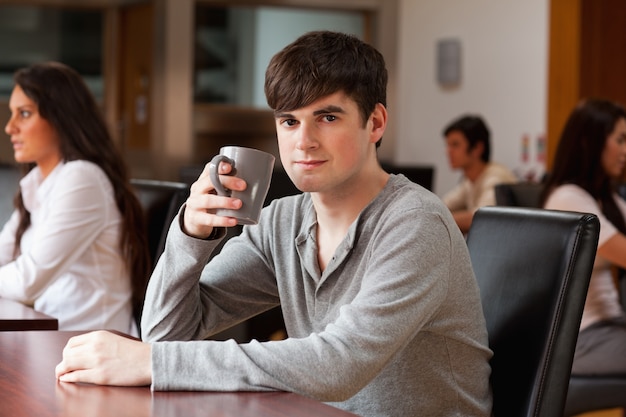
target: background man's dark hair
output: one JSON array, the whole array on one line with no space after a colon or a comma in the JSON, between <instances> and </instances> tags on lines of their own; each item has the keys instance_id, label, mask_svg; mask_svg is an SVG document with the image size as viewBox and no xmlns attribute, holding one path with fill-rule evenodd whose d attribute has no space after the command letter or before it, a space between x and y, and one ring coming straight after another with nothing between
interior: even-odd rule
<instances>
[{"instance_id":1,"label":"background man's dark hair","mask_svg":"<svg viewBox=\"0 0 626 417\"><path fill-rule=\"evenodd\" d=\"M481 155L481 159L485 162L489 162L490 158L490 132L486 124L481 117L472 115L465 115L453 121L444 129L443 136L445 136L454 131L459 131L467 138L470 150L474 148L478 143L483 143L483 152Z\"/></svg>"}]
</instances>

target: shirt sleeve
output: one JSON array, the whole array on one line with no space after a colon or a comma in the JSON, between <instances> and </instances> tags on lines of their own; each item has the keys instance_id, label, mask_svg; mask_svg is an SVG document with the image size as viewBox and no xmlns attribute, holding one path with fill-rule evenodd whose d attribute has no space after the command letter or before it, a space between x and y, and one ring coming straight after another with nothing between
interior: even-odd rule
<instances>
[{"instance_id":1,"label":"shirt sleeve","mask_svg":"<svg viewBox=\"0 0 626 417\"><path fill-rule=\"evenodd\" d=\"M12 261L14 252L15 244L15 237L19 219L18 213L14 210L9 219L5 224L0 232L0 267Z\"/></svg>"},{"instance_id":2,"label":"shirt sleeve","mask_svg":"<svg viewBox=\"0 0 626 417\"><path fill-rule=\"evenodd\" d=\"M489 176L491 177L486 177L480 186L480 189L476 199L475 207L473 207L474 211L481 207L492 206L496 204L495 191L495 186L502 182L501 178L494 176Z\"/></svg>"},{"instance_id":3,"label":"shirt sleeve","mask_svg":"<svg viewBox=\"0 0 626 417\"><path fill-rule=\"evenodd\" d=\"M477 185L474 210L483 207L496 205L495 188L498 184L516 182L517 178L505 167L498 164L491 163L487 168L483 178L480 179L480 184Z\"/></svg>"},{"instance_id":4,"label":"shirt sleeve","mask_svg":"<svg viewBox=\"0 0 626 417\"><path fill-rule=\"evenodd\" d=\"M277 299L268 282L269 267L248 259L263 259L250 252L242 254L245 245L238 245L236 255L230 254L234 271L248 270L246 276L230 273L229 284L220 283L212 295L219 299L228 291L229 303L219 302L217 311L213 312L206 302L197 300L209 295L200 291L197 276L203 267L190 254L199 249L180 244L179 230L174 232L151 280L147 302L150 316L142 324L150 324L150 328L142 327L143 332L152 343L153 390L197 390L240 391L281 390L295 392L323 401L340 401L349 398L369 383L394 356L405 347L437 312L448 291L451 253L449 231L437 215L417 215L411 212L386 224L383 230L409 230L408 224L416 231L412 233L381 233L375 237L377 244L376 254L361 255L369 264L359 292L355 298L341 307L338 317L323 328L299 338L291 337L281 341L238 343L231 341L183 341L199 335L196 329L201 317L210 322L217 316L223 315L258 296L261 304L269 304ZM177 263L179 270L174 272L168 263ZM173 316L160 310L179 310ZM228 263L220 262L220 270L227 270ZM181 251L186 246L186 254L173 255L174 251ZM254 251L253 245L246 245L248 251ZM252 299L245 293L255 293Z\"/></svg>"},{"instance_id":5,"label":"shirt sleeve","mask_svg":"<svg viewBox=\"0 0 626 417\"><path fill-rule=\"evenodd\" d=\"M547 209L570 211L595 214L598 218L600 222L600 231L598 243L598 248L618 232L616 228L602 213L598 204L589 193L577 186L573 185L565 185L557 188L551 193L544 206ZM626 215L626 204L617 197L616 200L622 212Z\"/></svg>"},{"instance_id":6,"label":"shirt sleeve","mask_svg":"<svg viewBox=\"0 0 626 417\"><path fill-rule=\"evenodd\" d=\"M279 304L274 275L261 253L247 245L243 245L247 250L234 256L224 256L228 251L222 249L218 265L213 260L210 268L204 269L213 252L219 245L222 239L208 240L192 238L183 233L181 224L185 207L183 204L179 213L171 223L164 251L157 264L148 284L141 325L143 338L147 341L162 340L181 340L204 339ZM205 281L210 279L210 285L199 285L201 278ZM250 279L250 271L254 271L254 280Z\"/></svg>"},{"instance_id":7,"label":"shirt sleeve","mask_svg":"<svg viewBox=\"0 0 626 417\"><path fill-rule=\"evenodd\" d=\"M108 181L102 172L90 168L67 170L57 181L42 209L42 216L37 227L33 227L29 248L21 253L17 259L0 267L0 296L30 304L59 276L73 263L96 238L106 222L108 205L103 203L104 199L112 197L106 193L104 181Z\"/></svg>"},{"instance_id":8,"label":"shirt sleeve","mask_svg":"<svg viewBox=\"0 0 626 417\"><path fill-rule=\"evenodd\" d=\"M458 184L452 189L445 194L442 199L444 203L448 208L451 211L463 210L467 209L467 191L464 182L468 180L464 180Z\"/></svg>"}]
</instances>

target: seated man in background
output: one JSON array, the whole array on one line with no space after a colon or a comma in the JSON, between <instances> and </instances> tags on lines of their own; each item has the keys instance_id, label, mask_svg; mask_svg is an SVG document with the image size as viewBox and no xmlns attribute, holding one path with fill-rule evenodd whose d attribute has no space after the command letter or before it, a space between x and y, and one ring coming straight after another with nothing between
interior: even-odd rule
<instances>
[{"instance_id":1,"label":"seated man in background","mask_svg":"<svg viewBox=\"0 0 626 417\"><path fill-rule=\"evenodd\" d=\"M264 208L258 225L244 226L242 234L229 240L218 255L207 262L228 228L236 225L236 218L215 215L217 208L240 209L242 202L237 198L217 196L207 169L191 187L191 195L170 227L165 250L150 281L142 321L143 343L106 332L89 333L70 339L56 371L60 381L123 385L151 385L154 390L262 391L277 390L295 392L364 416L465 416L486 417L491 414L490 359L485 322L467 247L450 213L437 196L400 175L390 175L381 168L376 153L387 124L386 94L387 74L383 56L371 46L350 35L331 32L312 32L302 36L273 57L265 75L266 98L274 113L280 157L287 173L302 194L281 198ZM206 337L280 304L288 334L285 340L262 342L208 341ZM245 190L246 182L236 176L220 175L225 187L234 190ZM221 163L221 174L230 174L230 164Z\"/></svg>"},{"instance_id":2,"label":"seated man in background","mask_svg":"<svg viewBox=\"0 0 626 417\"><path fill-rule=\"evenodd\" d=\"M444 130L443 134L445 138L448 158L452 169L459 169L463 171L463 177L460 183L443 197L444 202L451 211L456 222L463 234L469 231L474 213L477 209L484 206L495 205L495 188L496 184L517 182L517 177L505 166L490 161L490 133L484 121L478 116L467 115L459 118L450 123Z\"/></svg>"}]
</instances>

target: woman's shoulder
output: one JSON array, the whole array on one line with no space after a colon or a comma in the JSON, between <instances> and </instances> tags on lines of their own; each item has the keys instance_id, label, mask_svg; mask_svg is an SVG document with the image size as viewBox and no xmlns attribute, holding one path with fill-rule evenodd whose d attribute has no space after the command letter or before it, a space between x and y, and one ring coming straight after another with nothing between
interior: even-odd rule
<instances>
[{"instance_id":1,"label":"woman's shoulder","mask_svg":"<svg viewBox=\"0 0 626 417\"><path fill-rule=\"evenodd\" d=\"M545 203L544 207L548 209L565 210L588 212L595 212L598 208L598 204L596 201L586 190L579 186L574 184L562 184L551 191Z\"/></svg>"},{"instance_id":2,"label":"woman's shoulder","mask_svg":"<svg viewBox=\"0 0 626 417\"><path fill-rule=\"evenodd\" d=\"M565 198L574 198L593 199L591 195L587 191L581 187L575 184L563 184L556 187L550 194L550 198L554 197Z\"/></svg>"},{"instance_id":3,"label":"woman's shoulder","mask_svg":"<svg viewBox=\"0 0 626 417\"><path fill-rule=\"evenodd\" d=\"M100 166L92 162L85 160L72 160L74 161L69 161L64 164L59 174L67 179L71 178L77 181L100 181L108 178Z\"/></svg>"},{"instance_id":4,"label":"woman's shoulder","mask_svg":"<svg viewBox=\"0 0 626 417\"><path fill-rule=\"evenodd\" d=\"M109 178L101 167L92 162L84 160L67 161L63 166L55 182L59 186L66 192L77 192L86 193L92 196L107 196L113 194L113 185Z\"/></svg>"},{"instance_id":5,"label":"woman's shoulder","mask_svg":"<svg viewBox=\"0 0 626 417\"><path fill-rule=\"evenodd\" d=\"M78 159L80 160L74 160L65 162L64 167L65 170L81 171L82 170L88 172L104 172L96 163L86 160Z\"/></svg>"}]
</instances>

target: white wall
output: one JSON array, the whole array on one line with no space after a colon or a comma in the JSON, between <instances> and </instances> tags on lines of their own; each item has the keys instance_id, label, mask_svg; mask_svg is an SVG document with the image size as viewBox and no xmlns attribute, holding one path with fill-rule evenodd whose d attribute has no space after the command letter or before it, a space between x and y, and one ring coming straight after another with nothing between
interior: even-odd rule
<instances>
[{"instance_id":1,"label":"white wall","mask_svg":"<svg viewBox=\"0 0 626 417\"><path fill-rule=\"evenodd\" d=\"M399 164L427 164L435 166L434 192L441 196L459 180L460 172L451 171L447 162L441 131L446 124L463 113L471 112L481 114L489 125L492 135L492 159L515 169L520 167L521 139L524 134L530 135L532 145L537 137L545 132L546 120L549 1L545 0L399 0L398 101L390 113L397 127L395 162ZM447 89L438 86L436 72L436 44L441 38L459 38L461 43L461 83L457 88Z\"/></svg>"}]
</instances>

